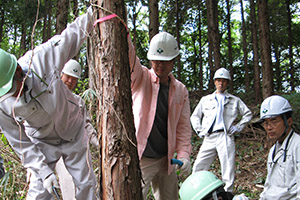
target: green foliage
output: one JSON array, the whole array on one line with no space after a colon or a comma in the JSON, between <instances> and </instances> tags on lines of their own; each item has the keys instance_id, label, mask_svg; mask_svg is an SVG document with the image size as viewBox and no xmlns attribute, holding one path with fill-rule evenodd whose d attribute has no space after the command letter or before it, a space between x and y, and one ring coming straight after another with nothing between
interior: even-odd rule
<instances>
[{"instance_id":1,"label":"green foliage","mask_svg":"<svg viewBox=\"0 0 300 200\"><path fill-rule=\"evenodd\" d=\"M293 125L295 129L299 134L300 132L300 100L300 93L290 93L292 94L287 94L283 95L289 102L292 107L293 111Z\"/></svg>"}]
</instances>

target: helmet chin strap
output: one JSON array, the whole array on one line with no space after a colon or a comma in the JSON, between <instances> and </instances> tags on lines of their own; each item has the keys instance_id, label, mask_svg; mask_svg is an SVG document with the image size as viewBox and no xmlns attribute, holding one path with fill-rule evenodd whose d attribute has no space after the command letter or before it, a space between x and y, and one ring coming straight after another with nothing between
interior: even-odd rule
<instances>
[{"instance_id":1,"label":"helmet chin strap","mask_svg":"<svg viewBox=\"0 0 300 200\"><path fill-rule=\"evenodd\" d=\"M213 200L218 200L217 193L215 190L212 194Z\"/></svg>"},{"instance_id":2,"label":"helmet chin strap","mask_svg":"<svg viewBox=\"0 0 300 200\"><path fill-rule=\"evenodd\" d=\"M287 118L285 114L283 114L282 117L284 122L285 128L284 132L282 134L277 140L281 140L282 139L286 136L287 132L287 131L289 127L287 120Z\"/></svg>"}]
</instances>

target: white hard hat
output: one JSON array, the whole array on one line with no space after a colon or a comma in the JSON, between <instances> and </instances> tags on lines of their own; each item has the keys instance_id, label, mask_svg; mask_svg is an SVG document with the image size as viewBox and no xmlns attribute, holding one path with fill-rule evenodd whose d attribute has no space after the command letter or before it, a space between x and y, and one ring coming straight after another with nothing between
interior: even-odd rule
<instances>
[{"instance_id":1,"label":"white hard hat","mask_svg":"<svg viewBox=\"0 0 300 200\"><path fill-rule=\"evenodd\" d=\"M70 59L65 65L62 71L62 73L72 76L76 78L81 78L81 67L80 65L76 60Z\"/></svg>"},{"instance_id":2,"label":"white hard hat","mask_svg":"<svg viewBox=\"0 0 300 200\"><path fill-rule=\"evenodd\" d=\"M218 79L216 78L228 79L226 80L231 80L230 74L229 71L224 68L221 68L217 70L214 75L213 80Z\"/></svg>"},{"instance_id":3,"label":"white hard hat","mask_svg":"<svg viewBox=\"0 0 300 200\"><path fill-rule=\"evenodd\" d=\"M292 111L292 108L289 103L286 99L278 95L274 95L265 99L261 105L260 114L260 119L270 118Z\"/></svg>"},{"instance_id":4,"label":"white hard hat","mask_svg":"<svg viewBox=\"0 0 300 200\"><path fill-rule=\"evenodd\" d=\"M166 32L161 32L157 34L151 39L149 49L147 54L147 58L150 60L154 60L169 61L173 59L179 55L179 50L176 39L170 34Z\"/></svg>"}]
</instances>

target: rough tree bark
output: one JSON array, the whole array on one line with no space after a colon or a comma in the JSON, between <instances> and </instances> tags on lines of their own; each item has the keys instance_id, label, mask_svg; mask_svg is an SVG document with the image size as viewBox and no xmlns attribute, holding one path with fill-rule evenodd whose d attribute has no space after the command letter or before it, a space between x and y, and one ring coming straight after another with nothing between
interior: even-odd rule
<instances>
[{"instance_id":1,"label":"rough tree bark","mask_svg":"<svg viewBox=\"0 0 300 200\"><path fill-rule=\"evenodd\" d=\"M149 32L149 39L151 40L153 36L157 34L159 31L159 17L158 4L158 0L149 0Z\"/></svg>"},{"instance_id":2,"label":"rough tree bark","mask_svg":"<svg viewBox=\"0 0 300 200\"><path fill-rule=\"evenodd\" d=\"M60 34L66 27L68 22L68 16L69 0L59 0L57 3L56 20L56 34Z\"/></svg>"},{"instance_id":3,"label":"rough tree bark","mask_svg":"<svg viewBox=\"0 0 300 200\"><path fill-rule=\"evenodd\" d=\"M209 60L209 63L212 62L210 66L210 74L209 89L210 89L214 88L213 79L214 72L221 67L220 56L220 38L218 22L218 0L209 0L211 1L206 1L207 11L208 27L208 31L209 37L208 35L209 41L209 52L212 60Z\"/></svg>"},{"instance_id":4,"label":"rough tree bark","mask_svg":"<svg viewBox=\"0 0 300 200\"><path fill-rule=\"evenodd\" d=\"M253 50L253 69L254 83L255 101L256 104L260 103L262 99L261 95L260 78L259 56L258 46L257 29L256 11L255 7L256 8L254 1L255 0L250 0L250 9L251 27L251 34Z\"/></svg>"},{"instance_id":5,"label":"rough tree bark","mask_svg":"<svg viewBox=\"0 0 300 200\"><path fill-rule=\"evenodd\" d=\"M261 58L262 66L262 89L263 99L264 99L272 95L273 95L274 91L273 80L273 71L271 57L270 35L268 18L269 18L267 11L267 0L259 0L257 1L258 5L258 15L260 35Z\"/></svg>"},{"instance_id":6,"label":"rough tree bark","mask_svg":"<svg viewBox=\"0 0 300 200\"><path fill-rule=\"evenodd\" d=\"M142 199L141 186L141 176L136 146L136 142L131 105L132 103L130 85L130 71L128 55L127 33L125 27L117 17L97 25L92 34L90 41L90 60L94 67L92 75L97 96L99 106L97 116L98 126L98 130L101 134L100 139L101 153L100 167L101 171L100 178L100 195L102 200L117 200ZM101 9L99 6L116 14L122 19L126 19L125 5L124 0L97 0L98 7L94 5L94 12L96 9L96 17L101 18L111 14Z\"/></svg>"}]
</instances>

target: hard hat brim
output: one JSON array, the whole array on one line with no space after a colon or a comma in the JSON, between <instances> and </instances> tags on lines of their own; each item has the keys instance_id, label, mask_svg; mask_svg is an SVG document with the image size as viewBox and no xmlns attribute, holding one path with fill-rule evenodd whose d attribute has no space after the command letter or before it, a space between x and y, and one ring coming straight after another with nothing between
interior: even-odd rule
<instances>
[{"instance_id":1,"label":"hard hat brim","mask_svg":"<svg viewBox=\"0 0 300 200\"><path fill-rule=\"evenodd\" d=\"M161 61L170 61L177 57L179 54L179 52L177 55L171 56L154 55L150 55L148 54L147 56L148 60L152 60L156 61L154 60Z\"/></svg>"},{"instance_id":2,"label":"hard hat brim","mask_svg":"<svg viewBox=\"0 0 300 200\"><path fill-rule=\"evenodd\" d=\"M4 96L5 95L11 90L13 81L13 77L7 84L0 88L0 97Z\"/></svg>"}]
</instances>

